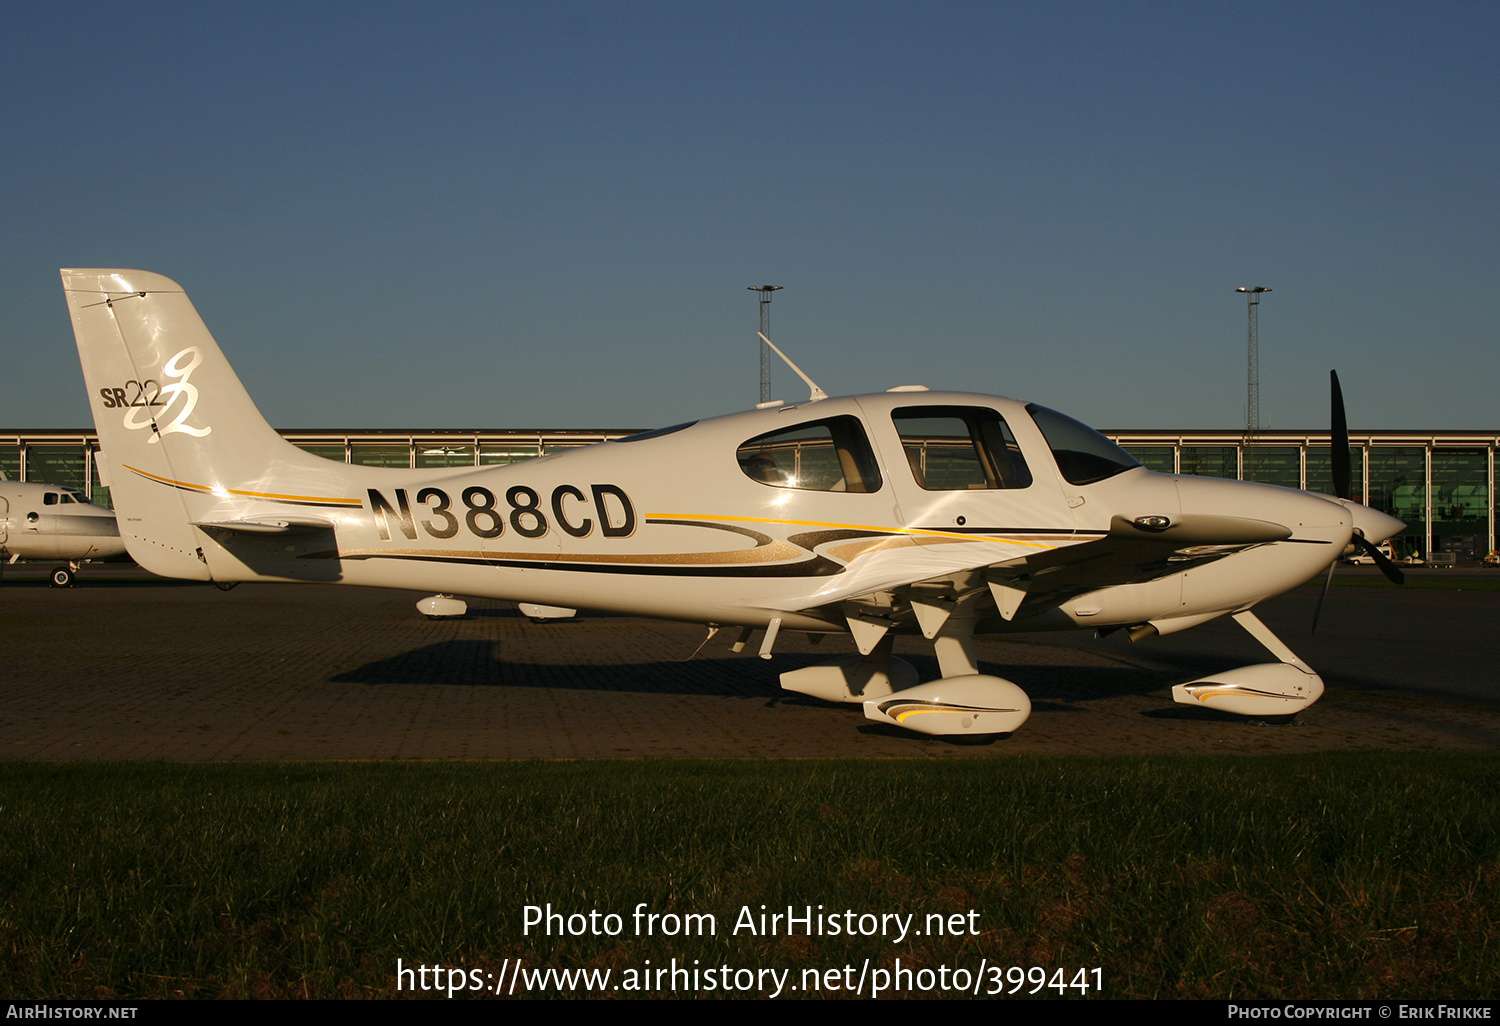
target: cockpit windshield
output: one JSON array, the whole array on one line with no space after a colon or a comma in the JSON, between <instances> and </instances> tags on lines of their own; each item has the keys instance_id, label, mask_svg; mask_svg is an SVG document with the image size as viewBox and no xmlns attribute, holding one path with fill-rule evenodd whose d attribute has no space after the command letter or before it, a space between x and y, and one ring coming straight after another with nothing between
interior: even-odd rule
<instances>
[{"instance_id":1,"label":"cockpit windshield","mask_svg":"<svg viewBox=\"0 0 1500 1026\"><path fill-rule=\"evenodd\" d=\"M1036 404L1030 404L1026 408L1041 431L1065 480L1076 485L1091 484L1140 466L1139 462L1126 451L1095 430L1067 416Z\"/></svg>"}]
</instances>

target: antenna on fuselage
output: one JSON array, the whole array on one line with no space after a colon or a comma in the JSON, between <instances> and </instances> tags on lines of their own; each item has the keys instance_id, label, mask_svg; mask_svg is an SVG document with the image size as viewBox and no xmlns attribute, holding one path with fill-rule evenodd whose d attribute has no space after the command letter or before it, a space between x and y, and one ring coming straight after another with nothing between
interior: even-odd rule
<instances>
[{"instance_id":1,"label":"antenna on fuselage","mask_svg":"<svg viewBox=\"0 0 1500 1026\"><path fill-rule=\"evenodd\" d=\"M764 343L782 359L809 387L811 392L809 401L818 401L828 398L827 393L822 389L773 343L764 333L757 333Z\"/></svg>"}]
</instances>

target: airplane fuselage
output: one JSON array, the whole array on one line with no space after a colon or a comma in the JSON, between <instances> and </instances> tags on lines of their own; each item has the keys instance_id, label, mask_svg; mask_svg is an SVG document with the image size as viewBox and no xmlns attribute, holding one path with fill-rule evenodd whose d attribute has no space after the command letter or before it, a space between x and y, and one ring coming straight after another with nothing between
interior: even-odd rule
<instances>
[{"instance_id":1,"label":"airplane fuselage","mask_svg":"<svg viewBox=\"0 0 1500 1026\"><path fill-rule=\"evenodd\" d=\"M118 532L113 511L93 504L78 490L49 484L0 480L0 557L13 561L58 561L77 562L124 556L126 548Z\"/></svg>"},{"instance_id":2,"label":"airplane fuselage","mask_svg":"<svg viewBox=\"0 0 1500 1026\"><path fill-rule=\"evenodd\" d=\"M251 579L319 580L440 591L701 622L763 626L774 616L786 629L845 631L842 606L904 585L1109 538L1115 517L1179 517L1188 511L1292 526L1292 537L1182 559L1179 572L1165 566L1151 580L1114 582L1006 620L987 617L983 630L1066 629L1214 616L1299 585L1323 569L1348 542L1351 514L1336 501L1284 488L1157 474L1124 463L1100 480L1074 485L1026 406L992 396L906 391L758 409L505 466L426 471L328 465L339 490L315 489L316 476L274 465L263 480L174 481L122 466L142 487L175 488L201 525L299 514L329 525L279 534L206 526L203 567L218 582ZM991 441L1009 465L997 474L984 426L1003 425ZM309 490L288 490L288 477L306 476Z\"/></svg>"}]
</instances>

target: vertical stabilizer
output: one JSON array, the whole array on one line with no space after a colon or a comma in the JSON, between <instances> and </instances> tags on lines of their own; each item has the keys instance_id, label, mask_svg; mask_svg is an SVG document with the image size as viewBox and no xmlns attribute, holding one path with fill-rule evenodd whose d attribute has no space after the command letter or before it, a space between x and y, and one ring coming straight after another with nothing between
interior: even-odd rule
<instances>
[{"instance_id":1,"label":"vertical stabilizer","mask_svg":"<svg viewBox=\"0 0 1500 1026\"><path fill-rule=\"evenodd\" d=\"M203 532L193 524L243 517L287 497L317 499L338 488L339 465L304 452L284 440L266 423L181 287L165 277L150 272L115 269L63 269L61 273L96 428L112 474L112 495L121 532L133 559L154 572L172 577L212 580Z\"/></svg>"}]
</instances>

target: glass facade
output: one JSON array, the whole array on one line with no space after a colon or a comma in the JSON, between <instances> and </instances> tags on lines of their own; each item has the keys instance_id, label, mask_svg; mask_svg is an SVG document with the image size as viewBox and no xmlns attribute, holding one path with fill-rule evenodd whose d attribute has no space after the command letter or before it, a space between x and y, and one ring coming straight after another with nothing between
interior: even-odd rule
<instances>
[{"instance_id":1,"label":"glass facade","mask_svg":"<svg viewBox=\"0 0 1500 1026\"><path fill-rule=\"evenodd\" d=\"M472 467L476 465L475 448L472 444L466 445L456 445L444 443L425 443L418 441L415 448L415 467L423 468Z\"/></svg>"},{"instance_id":2,"label":"glass facade","mask_svg":"<svg viewBox=\"0 0 1500 1026\"><path fill-rule=\"evenodd\" d=\"M91 486L89 490L91 501L97 505L113 509L110 495L110 489L100 484L97 456L97 450L93 451L94 458L91 462Z\"/></svg>"},{"instance_id":3,"label":"glass facade","mask_svg":"<svg viewBox=\"0 0 1500 1026\"><path fill-rule=\"evenodd\" d=\"M1307 446L1307 490L1329 495L1335 495L1332 478L1332 451L1330 446ZM1364 453L1363 448L1350 448L1351 499L1363 504L1364 496Z\"/></svg>"},{"instance_id":4,"label":"glass facade","mask_svg":"<svg viewBox=\"0 0 1500 1026\"><path fill-rule=\"evenodd\" d=\"M350 462L357 465L394 468L410 468L412 459L411 448L408 444L389 444L352 443L350 447Z\"/></svg>"},{"instance_id":5,"label":"glass facade","mask_svg":"<svg viewBox=\"0 0 1500 1026\"><path fill-rule=\"evenodd\" d=\"M1268 484L1297 489L1301 489L1301 447L1286 446L1250 445L1245 448L1243 460L1243 479Z\"/></svg>"},{"instance_id":6,"label":"glass facade","mask_svg":"<svg viewBox=\"0 0 1500 1026\"><path fill-rule=\"evenodd\" d=\"M1199 446L1183 445L1181 449L1181 473L1185 475L1205 476L1235 479L1239 478L1238 447L1233 445L1223 446Z\"/></svg>"},{"instance_id":7,"label":"glass facade","mask_svg":"<svg viewBox=\"0 0 1500 1026\"><path fill-rule=\"evenodd\" d=\"M481 445L479 456L479 465L498 465L515 463L538 457L541 453L539 445L534 442L498 443L487 443Z\"/></svg>"},{"instance_id":8,"label":"glass facade","mask_svg":"<svg viewBox=\"0 0 1500 1026\"><path fill-rule=\"evenodd\" d=\"M91 483L88 467L88 447L83 445L39 445L27 447L26 460L26 480L65 486L87 491Z\"/></svg>"},{"instance_id":9,"label":"glass facade","mask_svg":"<svg viewBox=\"0 0 1500 1026\"><path fill-rule=\"evenodd\" d=\"M1350 453L1352 498L1395 515L1409 525L1392 543L1397 555L1451 553L1458 563L1477 561L1497 546L1494 467L1500 432L1373 432L1353 435ZM1332 495L1328 433L1264 432L1242 456L1238 436L1231 432L1134 431L1105 433L1150 470L1234 479L1240 477ZM355 463L375 466L432 468L503 465L627 435L633 431L497 431L421 436L409 431L361 432L356 439L339 431L291 432L286 437L305 451L342 464L348 452ZM14 432L0 439L0 470L10 479L49 482L82 489L97 503L110 504L109 490L100 484L94 458L97 442L89 430Z\"/></svg>"},{"instance_id":10,"label":"glass facade","mask_svg":"<svg viewBox=\"0 0 1500 1026\"><path fill-rule=\"evenodd\" d=\"M1432 548L1436 551L1452 552L1458 561L1468 561L1484 557L1488 550L1491 521L1488 453L1481 449L1436 449L1432 454L1431 477L1432 492L1431 513Z\"/></svg>"},{"instance_id":11,"label":"glass facade","mask_svg":"<svg viewBox=\"0 0 1500 1026\"><path fill-rule=\"evenodd\" d=\"M1175 473L1175 447L1142 445L1132 443L1123 447L1148 470L1163 473Z\"/></svg>"},{"instance_id":12,"label":"glass facade","mask_svg":"<svg viewBox=\"0 0 1500 1026\"><path fill-rule=\"evenodd\" d=\"M1495 452L1500 446L1500 435L1464 433L1478 444L1457 444L1457 437L1426 436L1426 444L1400 444L1422 441L1424 436L1406 431L1388 441L1379 433L1356 435L1349 451L1351 498L1396 516L1409 526L1391 542L1396 556L1451 553L1455 563L1474 563L1499 546L1495 508ZM1206 444L1223 440L1223 436L1195 439L1192 433L1171 432L1177 444L1154 443L1146 433L1131 433L1125 447L1150 470L1166 472L1180 459L1181 473L1250 480L1333 495L1331 449L1325 436L1265 438L1241 451L1238 445Z\"/></svg>"},{"instance_id":13,"label":"glass facade","mask_svg":"<svg viewBox=\"0 0 1500 1026\"><path fill-rule=\"evenodd\" d=\"M341 444L337 445L321 444L299 444L299 448L314 455L342 463L346 462L345 457L345 447Z\"/></svg>"},{"instance_id":14,"label":"glass facade","mask_svg":"<svg viewBox=\"0 0 1500 1026\"><path fill-rule=\"evenodd\" d=\"M1407 524L1407 530L1392 540L1393 551L1400 557L1421 549L1426 533L1426 448L1418 446L1378 447L1370 449L1368 477L1369 483L1369 506L1393 515Z\"/></svg>"}]
</instances>

